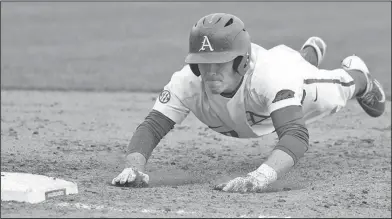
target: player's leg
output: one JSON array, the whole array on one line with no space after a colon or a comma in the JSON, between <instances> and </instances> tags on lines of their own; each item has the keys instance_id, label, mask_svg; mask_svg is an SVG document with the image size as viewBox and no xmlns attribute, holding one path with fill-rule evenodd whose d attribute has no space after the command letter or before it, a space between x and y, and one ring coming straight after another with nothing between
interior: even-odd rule
<instances>
[{"instance_id":1,"label":"player's leg","mask_svg":"<svg viewBox=\"0 0 392 219\"><path fill-rule=\"evenodd\" d=\"M343 69L341 68L332 70L318 69L314 74L310 74L304 81L304 97L302 106L305 113L305 119L309 120L310 122L315 121L323 117L337 112L341 109L346 106L347 102L354 96L355 88L355 83L352 77Z\"/></svg>"},{"instance_id":2,"label":"player's leg","mask_svg":"<svg viewBox=\"0 0 392 219\"><path fill-rule=\"evenodd\" d=\"M365 63L361 59L356 56L350 56L343 60L341 68L331 70L319 69L317 73L311 75L304 80L304 88L306 93L303 106L305 112L314 112L321 115L319 117L338 112L341 109L346 106L348 100L356 98L366 113L373 117L378 117L385 111L385 94L379 82L372 78Z\"/></svg>"},{"instance_id":3,"label":"player's leg","mask_svg":"<svg viewBox=\"0 0 392 219\"><path fill-rule=\"evenodd\" d=\"M320 65L324 58L326 53L327 46L326 44L321 38L313 36L308 39L303 45L299 51L303 58L313 65L317 67Z\"/></svg>"},{"instance_id":4,"label":"player's leg","mask_svg":"<svg viewBox=\"0 0 392 219\"><path fill-rule=\"evenodd\" d=\"M317 67L320 65L324 58L326 53L327 46L325 42L319 37L313 36L308 39L302 46L299 52L303 57L306 60L311 64ZM358 85L355 86L354 97L358 93L364 91L364 87L366 87L367 83L367 79L364 74L359 74L355 70L351 70L345 69L349 71L347 71L354 80Z\"/></svg>"},{"instance_id":5,"label":"player's leg","mask_svg":"<svg viewBox=\"0 0 392 219\"><path fill-rule=\"evenodd\" d=\"M303 108L304 112L308 112L305 115L305 119L309 122L315 121L325 116L338 111L345 106L347 102L353 95L355 89L350 85L354 85L353 80L343 69L338 69L330 71L321 69L318 71L306 78L304 87ZM319 37L310 37L302 46L299 52L306 61L318 68L325 56L327 47L325 42Z\"/></svg>"},{"instance_id":6,"label":"player's leg","mask_svg":"<svg viewBox=\"0 0 392 219\"><path fill-rule=\"evenodd\" d=\"M382 86L376 79L372 77L365 63L362 59L357 56L353 55L346 58L342 61L341 65L353 79L355 83L355 87L354 96L357 100L360 105L369 116L376 117L381 116L385 110L385 93Z\"/></svg>"},{"instance_id":7,"label":"player's leg","mask_svg":"<svg viewBox=\"0 0 392 219\"><path fill-rule=\"evenodd\" d=\"M329 106L334 106L332 112L336 112L340 108L344 106L348 99L356 98L363 109L371 116L376 117L381 115L385 109L385 94L382 87L378 81L372 78L366 65L360 58L354 55L355 56L350 56L343 60L341 67L346 71L342 71L338 69L333 71L328 71L322 70L319 78L312 81L318 81L326 84L323 86L318 86L323 91L328 92L329 99L328 97ZM323 60L325 56L327 45L320 37L311 37L302 45L300 52L304 59L313 65L318 67ZM327 83L332 81L332 85ZM313 87L312 92L314 89L314 85L309 87ZM312 79L307 81L311 83Z\"/></svg>"}]
</instances>

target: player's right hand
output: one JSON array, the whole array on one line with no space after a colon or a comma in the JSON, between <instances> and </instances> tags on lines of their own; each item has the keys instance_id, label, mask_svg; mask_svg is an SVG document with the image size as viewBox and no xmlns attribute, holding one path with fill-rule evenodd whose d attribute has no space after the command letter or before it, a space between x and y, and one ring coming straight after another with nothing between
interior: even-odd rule
<instances>
[{"instance_id":1,"label":"player's right hand","mask_svg":"<svg viewBox=\"0 0 392 219\"><path fill-rule=\"evenodd\" d=\"M146 174L134 168L125 168L119 175L112 180L112 185L118 186L131 187L148 187L149 180L149 176Z\"/></svg>"}]
</instances>

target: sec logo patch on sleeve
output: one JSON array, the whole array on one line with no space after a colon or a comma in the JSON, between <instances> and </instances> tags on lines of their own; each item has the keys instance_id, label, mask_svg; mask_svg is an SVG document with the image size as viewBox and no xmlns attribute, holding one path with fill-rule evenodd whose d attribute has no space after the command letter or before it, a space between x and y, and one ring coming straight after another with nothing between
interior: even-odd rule
<instances>
[{"instance_id":1,"label":"sec logo patch on sleeve","mask_svg":"<svg viewBox=\"0 0 392 219\"><path fill-rule=\"evenodd\" d=\"M271 102L273 103L286 99L293 98L294 96L294 91L290 90L280 90L276 95L273 101Z\"/></svg>"},{"instance_id":2,"label":"sec logo patch on sleeve","mask_svg":"<svg viewBox=\"0 0 392 219\"><path fill-rule=\"evenodd\" d=\"M160 94L158 99L159 99L160 102L164 104L168 102L169 102L169 101L171 97L171 95L169 91L167 90L163 90Z\"/></svg>"}]
</instances>

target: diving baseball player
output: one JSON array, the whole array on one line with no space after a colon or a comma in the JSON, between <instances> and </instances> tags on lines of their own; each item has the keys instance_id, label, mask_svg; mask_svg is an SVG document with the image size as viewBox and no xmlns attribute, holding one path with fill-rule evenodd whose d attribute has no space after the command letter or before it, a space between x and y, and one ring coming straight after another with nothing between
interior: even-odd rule
<instances>
[{"instance_id":1,"label":"diving baseball player","mask_svg":"<svg viewBox=\"0 0 392 219\"><path fill-rule=\"evenodd\" d=\"M185 60L187 64L180 70L175 72L157 99L153 109L135 131L129 144L129 149L124 170L112 180L112 184L139 187L148 185L149 177L145 171L146 163L157 144L176 124L180 124L190 112L211 129L224 135L239 138L255 138L275 132L279 138L275 148L267 159L260 167L246 175L215 186L214 189L229 192L263 192L266 187L289 171L303 157L309 146L309 138L307 124L337 112L345 106L348 100L355 98L367 114L373 117L381 116L385 108L385 94L379 82L372 78L364 61L354 55L346 58L341 62L341 67L333 70L326 70L317 68L325 56L327 46L321 38L315 37L309 38L299 52L282 44L268 50L251 42L250 37L242 21L234 15L221 13L214 13L201 18L191 29L189 40L189 52Z\"/></svg>"}]
</instances>

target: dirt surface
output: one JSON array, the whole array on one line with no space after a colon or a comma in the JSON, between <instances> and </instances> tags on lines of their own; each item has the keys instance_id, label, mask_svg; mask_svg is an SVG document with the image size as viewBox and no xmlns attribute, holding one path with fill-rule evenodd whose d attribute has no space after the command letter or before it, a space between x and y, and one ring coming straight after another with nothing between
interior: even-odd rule
<instances>
[{"instance_id":1,"label":"dirt surface","mask_svg":"<svg viewBox=\"0 0 392 219\"><path fill-rule=\"evenodd\" d=\"M1 91L1 171L25 172L57 177L77 182L80 194L57 198L37 204L1 202L1 217L391 217L391 104L387 103L387 111L382 117L375 119L366 115L355 101L350 102L346 108L336 114L309 126L311 147L305 156L289 174L272 185L268 192L259 194L242 194L226 193L212 190L213 185L254 170L262 163L271 151L277 139L274 134L258 139L241 140L220 135L209 130L192 115L174 129L162 140L153 153L147 168L151 183L151 187L138 189L113 187L107 184L123 169L124 153L134 130L143 120L153 105L156 94L128 93L32 92L24 91Z\"/></svg>"}]
</instances>

